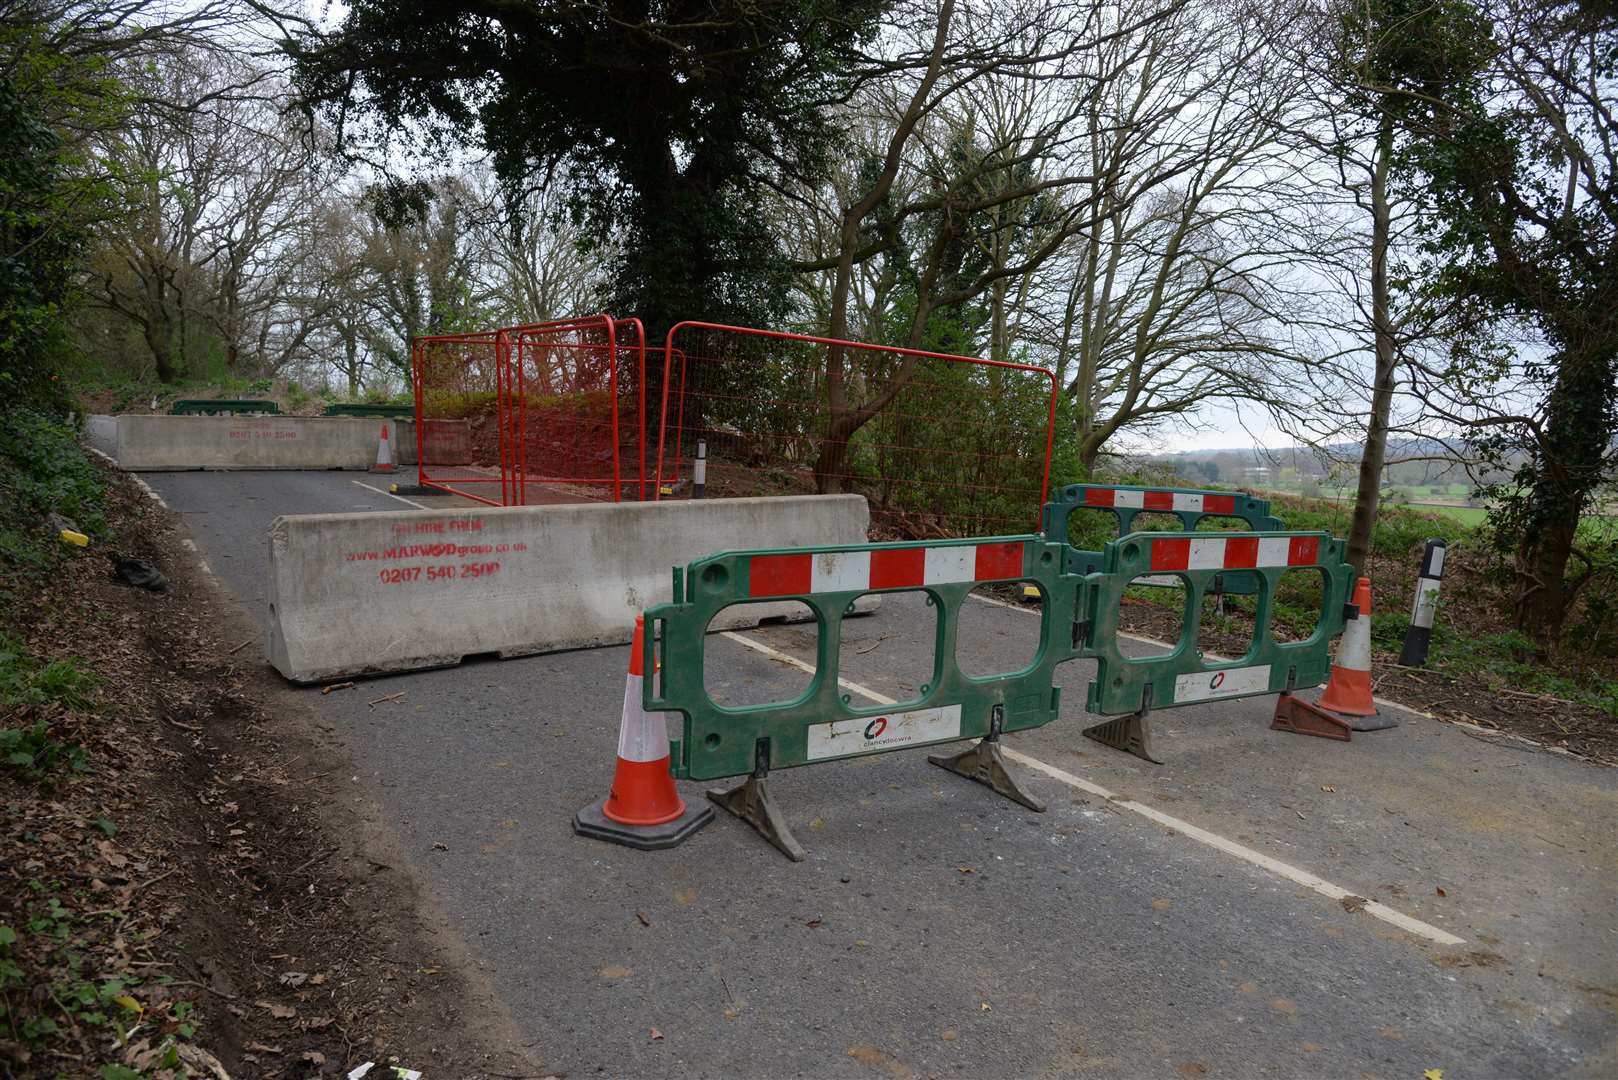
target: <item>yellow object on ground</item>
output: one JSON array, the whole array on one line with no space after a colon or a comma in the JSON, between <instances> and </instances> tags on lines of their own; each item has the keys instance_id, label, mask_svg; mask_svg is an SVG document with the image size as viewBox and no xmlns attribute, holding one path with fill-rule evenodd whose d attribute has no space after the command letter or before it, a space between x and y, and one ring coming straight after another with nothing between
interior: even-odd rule
<instances>
[{"instance_id":1,"label":"yellow object on ground","mask_svg":"<svg viewBox=\"0 0 1618 1080\"><path fill-rule=\"evenodd\" d=\"M82 533L68 529L62 529L59 533L59 538L63 541L81 547L87 547L89 543L89 537Z\"/></svg>"}]
</instances>

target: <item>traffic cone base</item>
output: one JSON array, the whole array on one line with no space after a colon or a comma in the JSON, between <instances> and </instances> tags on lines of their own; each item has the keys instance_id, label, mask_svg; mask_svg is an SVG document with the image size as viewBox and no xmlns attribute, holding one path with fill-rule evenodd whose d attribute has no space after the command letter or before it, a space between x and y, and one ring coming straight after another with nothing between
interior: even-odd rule
<instances>
[{"instance_id":1,"label":"traffic cone base","mask_svg":"<svg viewBox=\"0 0 1618 1080\"><path fill-rule=\"evenodd\" d=\"M575 815L573 825L576 834L644 850L653 850L674 847L699 830L715 817L714 807L706 804L684 806L678 817L657 825L631 825L616 821L605 814L607 799L579 810Z\"/></svg>"}]
</instances>

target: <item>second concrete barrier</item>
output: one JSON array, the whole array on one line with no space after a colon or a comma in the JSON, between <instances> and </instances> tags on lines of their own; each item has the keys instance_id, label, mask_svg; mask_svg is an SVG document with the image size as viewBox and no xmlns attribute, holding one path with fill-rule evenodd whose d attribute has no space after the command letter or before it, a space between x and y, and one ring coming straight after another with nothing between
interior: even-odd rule
<instances>
[{"instance_id":1,"label":"second concrete barrier","mask_svg":"<svg viewBox=\"0 0 1618 1080\"><path fill-rule=\"evenodd\" d=\"M116 457L121 467L131 471L215 469L369 469L375 464L381 427L393 427L390 420L336 417L155 415L124 414L116 417Z\"/></svg>"},{"instance_id":2,"label":"second concrete barrier","mask_svg":"<svg viewBox=\"0 0 1618 1080\"><path fill-rule=\"evenodd\" d=\"M493 653L502 657L629 642L637 613L672 598L671 567L730 548L819 546L864 543L870 518L866 501L857 494L645 503L585 504L477 510L309 515L276 518L271 529L267 660L287 678L303 684L359 675L454 665L468 655ZM715 629L744 626L794 610L795 603L740 604L722 614Z\"/></svg>"}]
</instances>

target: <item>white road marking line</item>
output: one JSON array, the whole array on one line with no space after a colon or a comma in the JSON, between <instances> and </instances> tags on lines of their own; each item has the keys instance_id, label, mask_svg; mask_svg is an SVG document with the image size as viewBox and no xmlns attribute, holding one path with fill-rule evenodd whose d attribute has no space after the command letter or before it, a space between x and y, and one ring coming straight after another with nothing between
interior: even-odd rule
<instances>
[{"instance_id":1,"label":"white road marking line","mask_svg":"<svg viewBox=\"0 0 1618 1080\"><path fill-rule=\"evenodd\" d=\"M1111 790L1003 745L1004 755L1059 782L1108 800L1115 806L1131 811L1198 841L1335 900L1358 895L1305 871L1138 802L1121 799ZM1366 901L1363 912L1419 937L1447 946L1465 944L1464 939L1373 901ZM755 651L812 674L814 666L733 631L722 631L722 636ZM880 705L894 705L897 701L844 678L839 680L839 685Z\"/></svg>"},{"instance_id":2,"label":"white road marking line","mask_svg":"<svg viewBox=\"0 0 1618 1080\"><path fill-rule=\"evenodd\" d=\"M182 538L181 541L182 546L197 556L197 562L202 571L213 577L213 572L205 559L201 557L199 549L193 540L189 538Z\"/></svg>"},{"instance_id":3,"label":"white road marking line","mask_svg":"<svg viewBox=\"0 0 1618 1080\"><path fill-rule=\"evenodd\" d=\"M124 474L153 501L166 510L170 509L162 497L142 478L137 475L128 472ZM105 452L93 447L83 447L90 453L97 455L114 468L123 471L121 466L115 458Z\"/></svg>"},{"instance_id":4,"label":"white road marking line","mask_svg":"<svg viewBox=\"0 0 1618 1080\"><path fill-rule=\"evenodd\" d=\"M376 488L370 485L357 480L351 480L351 482L375 493L389 497L405 503L415 508L424 510L431 509L421 504L384 490Z\"/></svg>"},{"instance_id":5,"label":"white road marking line","mask_svg":"<svg viewBox=\"0 0 1618 1080\"><path fill-rule=\"evenodd\" d=\"M1373 702L1378 705L1394 708L1409 714L1429 719L1438 719L1433 714L1404 704L1379 697L1373 697ZM969 594L971 598L985 603L1033 615L1039 615L1039 610L980 595L974 592ZM1174 646L1170 643L1155 639L1120 631L1118 637L1159 647L1165 650L1172 650ZM1208 660L1219 662L1230 659L1219 655L1210 653L1205 655Z\"/></svg>"}]
</instances>

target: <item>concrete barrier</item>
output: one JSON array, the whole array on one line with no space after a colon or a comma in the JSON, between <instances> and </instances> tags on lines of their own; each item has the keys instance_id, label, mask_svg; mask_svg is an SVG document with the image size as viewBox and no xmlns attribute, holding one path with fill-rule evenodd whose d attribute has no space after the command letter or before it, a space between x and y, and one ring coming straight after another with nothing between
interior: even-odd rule
<instances>
[{"instance_id":1,"label":"concrete barrier","mask_svg":"<svg viewBox=\"0 0 1618 1080\"><path fill-rule=\"evenodd\" d=\"M475 511L419 511L287 516L271 524L267 660L287 678L301 684L359 675L455 665L467 655L494 653L503 658L630 641L635 617L647 606L672 600L671 567L724 549L865 543L870 511L858 495L816 496L498 508ZM749 625L793 611L792 604L768 603L728 608L722 628ZM877 597L867 597L860 610L874 608Z\"/></svg>"},{"instance_id":2,"label":"concrete barrier","mask_svg":"<svg viewBox=\"0 0 1618 1080\"><path fill-rule=\"evenodd\" d=\"M380 429L392 421L363 418L264 416L182 416L126 414L116 417L116 456L122 468L132 471L163 471L205 469L368 469L375 465Z\"/></svg>"},{"instance_id":3,"label":"concrete barrier","mask_svg":"<svg viewBox=\"0 0 1618 1080\"><path fill-rule=\"evenodd\" d=\"M428 420L425 425L428 461L435 466L465 465L472 462L472 441L468 422L464 420ZM396 420L395 425L395 441L396 463L402 465L415 465L418 458L415 425L414 420Z\"/></svg>"}]
</instances>

